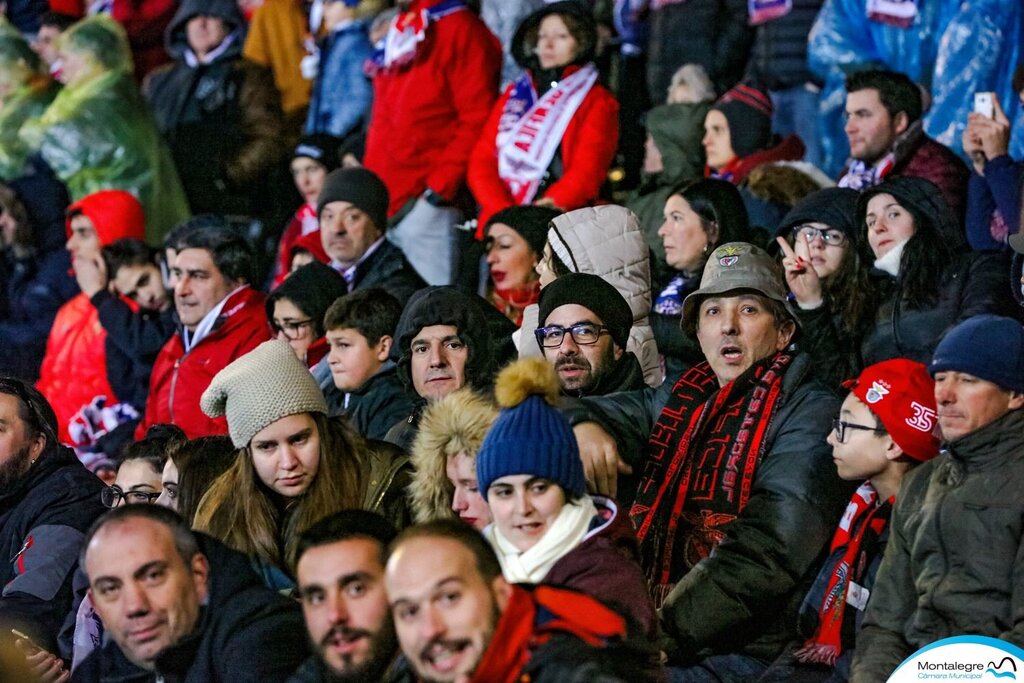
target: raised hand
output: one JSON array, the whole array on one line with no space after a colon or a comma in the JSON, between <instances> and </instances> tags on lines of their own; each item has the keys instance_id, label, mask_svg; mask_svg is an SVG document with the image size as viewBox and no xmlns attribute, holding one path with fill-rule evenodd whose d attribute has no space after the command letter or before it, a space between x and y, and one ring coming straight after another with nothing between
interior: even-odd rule
<instances>
[{"instance_id":1,"label":"raised hand","mask_svg":"<svg viewBox=\"0 0 1024 683\"><path fill-rule=\"evenodd\" d=\"M785 272L787 283L799 306L803 309L814 309L820 307L823 303L821 281L815 269L808 259L798 255L785 239L781 236L776 238L784 256L782 262ZM804 237L805 242L809 253L810 245L810 238Z\"/></svg>"},{"instance_id":2,"label":"raised hand","mask_svg":"<svg viewBox=\"0 0 1024 683\"><path fill-rule=\"evenodd\" d=\"M594 422L583 422L573 427L577 441L588 485L594 493L615 498L617 491L617 479L619 473L628 474L632 473L631 467L620 458L615 441L601 426Z\"/></svg>"}]
</instances>

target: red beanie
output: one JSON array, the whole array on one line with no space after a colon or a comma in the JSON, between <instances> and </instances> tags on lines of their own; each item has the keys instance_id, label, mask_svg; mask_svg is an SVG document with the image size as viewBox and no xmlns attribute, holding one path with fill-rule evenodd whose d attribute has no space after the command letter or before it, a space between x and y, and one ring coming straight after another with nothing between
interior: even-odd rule
<instances>
[{"instance_id":1,"label":"red beanie","mask_svg":"<svg viewBox=\"0 0 1024 683\"><path fill-rule=\"evenodd\" d=\"M85 215L92 223L102 246L108 245L120 239L126 238L145 239L145 218L143 208L139 201L131 193L121 190L102 190L89 195L74 203L68 209L66 215L66 233L69 238L71 234L71 220L78 215Z\"/></svg>"}]
</instances>

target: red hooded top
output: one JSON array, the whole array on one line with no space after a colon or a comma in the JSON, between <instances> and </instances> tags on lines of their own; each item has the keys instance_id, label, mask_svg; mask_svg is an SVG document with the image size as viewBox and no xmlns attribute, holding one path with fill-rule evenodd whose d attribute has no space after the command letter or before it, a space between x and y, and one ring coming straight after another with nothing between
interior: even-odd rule
<instances>
[{"instance_id":1,"label":"red hooded top","mask_svg":"<svg viewBox=\"0 0 1024 683\"><path fill-rule=\"evenodd\" d=\"M105 342L107 335L99 320L98 312L85 294L80 293L61 307L51 329L37 387L54 408L58 421L60 441L70 443L68 425L75 413L101 395L107 397L107 406L119 402L107 378ZM104 190L87 196L70 206L67 213L66 232L70 238L71 217L82 214L91 220L102 247L122 238L145 239L145 220L142 206L132 194L119 190Z\"/></svg>"}]
</instances>

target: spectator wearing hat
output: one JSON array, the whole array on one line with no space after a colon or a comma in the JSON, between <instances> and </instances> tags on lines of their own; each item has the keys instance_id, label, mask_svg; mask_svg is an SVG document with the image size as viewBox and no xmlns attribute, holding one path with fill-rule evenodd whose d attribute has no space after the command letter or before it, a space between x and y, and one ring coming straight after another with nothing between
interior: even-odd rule
<instances>
[{"instance_id":1,"label":"spectator wearing hat","mask_svg":"<svg viewBox=\"0 0 1024 683\"><path fill-rule=\"evenodd\" d=\"M499 211L492 216L484 230L486 236L484 244L490 280L487 296L498 309L518 326L522 323L523 313L526 307L537 302L540 290L539 276L536 268L543 254L547 231L551 220L560 214L557 210L538 206L514 206Z\"/></svg>"},{"instance_id":2,"label":"spectator wearing hat","mask_svg":"<svg viewBox=\"0 0 1024 683\"><path fill-rule=\"evenodd\" d=\"M846 681L852 660L856 630L860 626L889 537L888 524L902 479L916 467L939 454L934 384L924 365L903 359L891 359L866 368L858 378L843 384L852 391L846 396L828 439L840 477L846 481L863 482L854 494L829 546L829 554L801 607L798 627L801 638L771 665L757 683L779 683L798 681L802 683Z\"/></svg>"},{"instance_id":3,"label":"spectator wearing hat","mask_svg":"<svg viewBox=\"0 0 1024 683\"><path fill-rule=\"evenodd\" d=\"M307 134L320 133L343 139L360 130L369 117L373 97L372 86L364 70L365 62L373 55L373 47L368 36L367 7L372 3L364 3L360 0L326 0L322 6L322 27L324 34L317 42L319 53L318 69L314 81L305 130Z\"/></svg>"},{"instance_id":4,"label":"spectator wearing hat","mask_svg":"<svg viewBox=\"0 0 1024 683\"><path fill-rule=\"evenodd\" d=\"M251 286L254 280L252 248L223 217L209 215L193 218L193 229L182 227L183 234L174 245L177 253L171 266L178 330L161 349L153 366L145 417L136 435L142 434L151 424L172 423L181 427L189 438L227 433L228 427L223 418L211 418L200 409L200 397L218 372L232 361L252 350L270 336L263 295Z\"/></svg>"},{"instance_id":5,"label":"spectator wearing hat","mask_svg":"<svg viewBox=\"0 0 1024 683\"><path fill-rule=\"evenodd\" d=\"M389 193L387 187L377 175L363 168L341 168L328 174L317 201L317 212L323 249L331 259L330 266L343 275L350 291L371 287L380 287L401 301L407 301L412 293L426 285L409 264L400 249L386 239L385 233L388 228L387 210Z\"/></svg>"},{"instance_id":6,"label":"spectator wearing hat","mask_svg":"<svg viewBox=\"0 0 1024 683\"><path fill-rule=\"evenodd\" d=\"M678 680L751 680L795 637L796 611L814 576L819 553L827 543L850 494L836 474L824 436L838 406L833 394L814 379L809 358L790 346L799 329L779 273L771 257L750 243L727 243L711 251L699 288L684 300L682 317L686 332L695 333L707 360L690 368L676 381L651 389L587 398L566 409L574 425L588 481L596 492L616 495L617 472L638 472L642 481L635 492L622 491L619 500L634 499L631 514L640 544L642 562L662 617L662 629L671 639L670 662L681 669Z\"/></svg>"},{"instance_id":7,"label":"spectator wearing hat","mask_svg":"<svg viewBox=\"0 0 1024 683\"><path fill-rule=\"evenodd\" d=\"M494 311L494 315L508 322L483 299L448 286L423 288L409 299L398 322L391 354L397 361L399 375L408 392L415 394L417 402L408 417L392 427L385 439L408 451L416 435L421 414L426 404L440 399L467 385L479 390L485 390L492 386L495 374L503 359L489 323L487 311Z\"/></svg>"},{"instance_id":8,"label":"spectator wearing hat","mask_svg":"<svg viewBox=\"0 0 1024 683\"><path fill-rule=\"evenodd\" d=\"M770 162L801 159L804 151L804 144L796 135L790 135L776 144L771 133L773 106L768 94L754 87L742 84L734 87L717 100L705 118L703 143L706 159L705 176L724 179L739 186L754 168Z\"/></svg>"},{"instance_id":9,"label":"spectator wearing hat","mask_svg":"<svg viewBox=\"0 0 1024 683\"><path fill-rule=\"evenodd\" d=\"M292 250L301 239L312 234L319 234L319 222L317 214L317 201L327 174L339 167L339 148L341 140L329 135L315 134L303 137L293 151L290 169L296 188L303 199L303 203L298 209L284 230L279 241L276 262L273 287L279 286L292 270Z\"/></svg>"},{"instance_id":10,"label":"spectator wearing hat","mask_svg":"<svg viewBox=\"0 0 1024 683\"><path fill-rule=\"evenodd\" d=\"M664 378L653 333L648 318L651 308L650 254L636 216L626 208L614 205L580 208L552 219L547 234L547 244L538 267L542 289L561 276L573 272L583 272L599 276L614 286L629 304L633 317L627 350L636 354L648 386L659 386ZM513 335L520 357L527 355L542 355L533 338L533 331L538 325L538 308L528 307L524 313L524 321L520 331Z\"/></svg>"},{"instance_id":11,"label":"spectator wearing hat","mask_svg":"<svg viewBox=\"0 0 1024 683\"><path fill-rule=\"evenodd\" d=\"M857 347L860 339L873 320L877 292L871 284L860 244L861 234L856 222L858 193L848 188L827 188L809 195L784 216L776 231L776 242L780 248L788 284L796 305L794 309L805 333L802 344L815 363L820 378L833 386L856 374L861 364Z\"/></svg>"},{"instance_id":12,"label":"spectator wearing hat","mask_svg":"<svg viewBox=\"0 0 1024 683\"><path fill-rule=\"evenodd\" d=\"M53 407L57 417L60 442L86 448L92 447L101 434L90 429L72 436L70 429L73 418L86 407L98 405L113 409L122 399L113 388L120 378L112 382L107 368L107 334L100 322L98 309L83 291L63 305L58 312L49 336L37 386ZM144 238L146 221L141 204L131 193L119 190L104 190L87 196L69 207L65 224L67 240L66 248L70 255L76 278L81 281L98 268L102 258L101 249L119 239L129 237L139 239Z\"/></svg>"},{"instance_id":13,"label":"spectator wearing hat","mask_svg":"<svg viewBox=\"0 0 1024 683\"><path fill-rule=\"evenodd\" d=\"M619 134L618 101L599 81L594 61L597 50L597 28L591 7L574 0L548 3L524 19L512 39L510 51L524 71L505 91L494 106L470 158L468 183L481 207L480 222L485 225L496 211L512 206L535 204L567 211L590 205L597 199L617 149Z\"/></svg>"},{"instance_id":14,"label":"spectator wearing hat","mask_svg":"<svg viewBox=\"0 0 1024 683\"><path fill-rule=\"evenodd\" d=\"M539 327L533 332L546 360L555 370L562 394L577 397L592 395L601 396L620 391L639 389L644 386L643 373L634 353L626 351L632 320L632 313L627 302L613 286L598 276L585 273L570 273L557 279L542 291L540 300Z\"/></svg>"},{"instance_id":15,"label":"spectator wearing hat","mask_svg":"<svg viewBox=\"0 0 1024 683\"><path fill-rule=\"evenodd\" d=\"M891 535L875 584L862 629L858 634L850 682L863 683L885 680L906 657L931 642L966 633L1019 642L1020 586L1024 531L1024 512L1019 493L1024 481L1024 329L1017 320L982 314L958 324L939 343L928 369L935 381L935 399L942 440L942 453L906 476L892 514Z\"/></svg>"},{"instance_id":16,"label":"spectator wearing hat","mask_svg":"<svg viewBox=\"0 0 1024 683\"><path fill-rule=\"evenodd\" d=\"M873 186L892 176L910 176L923 178L938 186L957 223L963 220L970 174L964 162L946 146L927 136L924 131L922 116L924 112L921 88L904 74L885 70L866 70L853 73L846 80L846 118L845 131L850 147L850 162L839 181L839 185L860 191Z\"/></svg>"},{"instance_id":17,"label":"spectator wearing hat","mask_svg":"<svg viewBox=\"0 0 1024 683\"><path fill-rule=\"evenodd\" d=\"M361 508L381 513L399 527L406 523L404 493L408 480L408 458L383 444L368 444L340 418L328 418L325 399L312 375L286 343L272 339L230 364L218 374L203 395L202 408L209 417L226 417L232 442L239 453L234 465L214 482L200 501L195 520L195 529L210 533L231 547L256 558L265 569L268 583L291 583L291 576L281 576L294 566L299 535L323 517L338 509Z\"/></svg>"},{"instance_id":18,"label":"spectator wearing hat","mask_svg":"<svg viewBox=\"0 0 1024 683\"><path fill-rule=\"evenodd\" d=\"M329 349L325 336L324 316L330 306L347 292L346 282L335 270L319 262L313 262L299 268L280 286L269 295L266 301L267 317L276 338L287 342L293 349L298 357L311 369L325 357Z\"/></svg>"},{"instance_id":19,"label":"spectator wearing hat","mask_svg":"<svg viewBox=\"0 0 1024 683\"><path fill-rule=\"evenodd\" d=\"M271 171L285 158L287 148L283 146L283 116L270 69L242 57L245 20L235 0L184 0L166 29L167 51L175 61L151 73L143 88L158 128L171 150L193 214L213 213L250 216L263 215Z\"/></svg>"},{"instance_id":20,"label":"spectator wearing hat","mask_svg":"<svg viewBox=\"0 0 1024 683\"><path fill-rule=\"evenodd\" d=\"M478 487L489 507L493 521L483 532L497 553L506 580L512 583L551 584L572 588L588 594L630 617L652 640L657 634L657 622L646 579L640 568L635 535L625 510L608 497L587 495L585 477L572 429L566 420L554 407L560 393L558 377L542 359L524 359L507 366L496 379L495 394L502 411L489 429L475 461Z\"/></svg>"}]
</instances>

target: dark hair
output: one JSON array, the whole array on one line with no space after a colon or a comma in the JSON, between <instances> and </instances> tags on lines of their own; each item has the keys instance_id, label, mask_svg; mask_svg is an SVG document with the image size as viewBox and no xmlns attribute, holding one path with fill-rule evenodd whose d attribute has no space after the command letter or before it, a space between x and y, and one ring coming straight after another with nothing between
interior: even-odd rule
<instances>
[{"instance_id":1,"label":"dark hair","mask_svg":"<svg viewBox=\"0 0 1024 683\"><path fill-rule=\"evenodd\" d=\"M79 566L85 569L85 557L90 544L97 533L109 524L123 523L132 518L140 518L147 519L168 528L172 535L177 552L186 565L191 562L192 558L201 552L195 535L185 520L172 509L159 505L123 505L104 514L95 521L87 532L79 556Z\"/></svg>"},{"instance_id":2,"label":"dark hair","mask_svg":"<svg viewBox=\"0 0 1024 683\"><path fill-rule=\"evenodd\" d=\"M239 453L231 441L230 437L221 435L201 437L176 443L168 449L168 456L178 470L177 509L180 515L191 524L200 501L212 483L232 465Z\"/></svg>"},{"instance_id":3,"label":"dark hair","mask_svg":"<svg viewBox=\"0 0 1024 683\"><path fill-rule=\"evenodd\" d=\"M161 473L168 457L167 451L170 445L177 441L159 436L150 437L148 436L136 442L130 443L124 447L117 460L116 465L117 470L126 462L134 460L142 460L147 462L156 473Z\"/></svg>"},{"instance_id":4,"label":"dark hair","mask_svg":"<svg viewBox=\"0 0 1024 683\"><path fill-rule=\"evenodd\" d=\"M1018 94L1024 91L1024 60L1017 67L1012 78L1012 88L1014 93Z\"/></svg>"},{"instance_id":5,"label":"dark hair","mask_svg":"<svg viewBox=\"0 0 1024 683\"><path fill-rule=\"evenodd\" d=\"M324 518L300 534L296 550L294 573L301 558L306 551L312 548L352 539L365 539L377 542L379 546L380 563L385 565L387 548L396 537L398 533L393 524L377 513L359 509L341 510Z\"/></svg>"},{"instance_id":6,"label":"dark hair","mask_svg":"<svg viewBox=\"0 0 1024 683\"><path fill-rule=\"evenodd\" d=\"M539 61L534 51L538 44L540 27L544 19L552 15L558 15L578 45L571 64L583 64L594 60L597 46L597 33L596 24L589 9L580 2L554 2L547 7L543 7L523 20L513 36L511 50L513 56L520 65L535 71L539 69Z\"/></svg>"},{"instance_id":7,"label":"dark hair","mask_svg":"<svg viewBox=\"0 0 1024 683\"><path fill-rule=\"evenodd\" d=\"M676 186L670 194L679 196L686 200L690 207L701 219L706 232L710 224L715 224L718 231L717 239L710 245L709 251L720 244L748 240L749 218L741 195L735 185L725 180L706 178L687 181Z\"/></svg>"},{"instance_id":8,"label":"dark hair","mask_svg":"<svg viewBox=\"0 0 1024 683\"><path fill-rule=\"evenodd\" d=\"M232 281L250 284L255 283L255 255L249 242L223 216L207 215L194 218L190 223L199 223L198 227L186 231L177 242L177 246L167 245L179 252L189 248L204 249L210 252L214 264L224 277Z\"/></svg>"},{"instance_id":9,"label":"dark hair","mask_svg":"<svg viewBox=\"0 0 1024 683\"><path fill-rule=\"evenodd\" d=\"M33 248L37 242L26 208L13 188L0 183L0 215L4 212L10 213L12 218L16 225L13 237L13 245L24 248Z\"/></svg>"},{"instance_id":10,"label":"dark hair","mask_svg":"<svg viewBox=\"0 0 1024 683\"><path fill-rule=\"evenodd\" d=\"M106 264L109 275L113 278L119 270L124 267L151 265L155 266L158 262L158 252L143 241L135 238L122 238L102 248L102 254Z\"/></svg>"},{"instance_id":11,"label":"dark hair","mask_svg":"<svg viewBox=\"0 0 1024 683\"><path fill-rule=\"evenodd\" d=\"M441 538L451 540L466 548L474 556L476 567L485 582L489 583L494 579L502 575L501 567L494 549L482 534L473 527L463 521L454 519L438 519L409 527L402 531L389 546L388 557L395 553L406 541L418 538Z\"/></svg>"},{"instance_id":12,"label":"dark hair","mask_svg":"<svg viewBox=\"0 0 1024 683\"><path fill-rule=\"evenodd\" d=\"M898 72L880 69L870 69L852 73L846 80L847 93L868 89L878 90L880 100L891 118L904 111L908 118L908 124L917 121L923 113L922 93L918 86L906 75Z\"/></svg>"},{"instance_id":13,"label":"dark hair","mask_svg":"<svg viewBox=\"0 0 1024 683\"><path fill-rule=\"evenodd\" d=\"M18 398L18 414L25 426L27 438L32 441L42 434L46 439L45 448L54 448L60 443L57 436L58 426L56 414L46 399L34 386L14 377L0 377L0 394L6 394Z\"/></svg>"},{"instance_id":14,"label":"dark hair","mask_svg":"<svg viewBox=\"0 0 1024 683\"><path fill-rule=\"evenodd\" d=\"M402 312L402 305L396 298L380 288L369 288L355 291L336 300L327 310L324 317L324 329L328 331L340 329L353 329L366 338L368 345L375 346L383 336L394 336L397 325Z\"/></svg>"},{"instance_id":15,"label":"dark hair","mask_svg":"<svg viewBox=\"0 0 1024 683\"><path fill-rule=\"evenodd\" d=\"M78 18L72 15L51 11L45 11L39 18L40 28L47 26L55 27L62 32L78 21Z\"/></svg>"}]
</instances>

